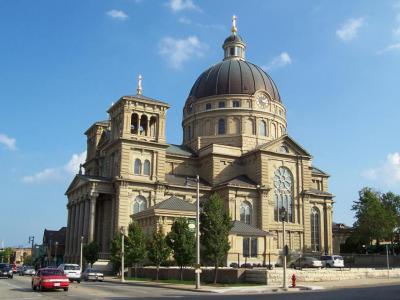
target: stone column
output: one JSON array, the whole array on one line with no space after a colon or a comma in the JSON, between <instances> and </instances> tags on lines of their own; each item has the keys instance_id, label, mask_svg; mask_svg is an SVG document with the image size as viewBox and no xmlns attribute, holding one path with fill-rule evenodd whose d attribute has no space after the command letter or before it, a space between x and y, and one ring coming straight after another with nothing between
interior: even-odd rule
<instances>
[{"instance_id":1,"label":"stone column","mask_svg":"<svg viewBox=\"0 0 400 300\"><path fill-rule=\"evenodd\" d=\"M71 260L71 258L73 254L74 248L75 230L75 223L76 219L75 217L76 211L76 207L74 202L72 200L71 205L71 225L69 241L69 256Z\"/></svg>"},{"instance_id":2,"label":"stone column","mask_svg":"<svg viewBox=\"0 0 400 300\"><path fill-rule=\"evenodd\" d=\"M88 236L89 228L90 210L90 202L88 198L85 198L84 203L84 219L83 232L84 240L87 244L89 239Z\"/></svg>"},{"instance_id":3,"label":"stone column","mask_svg":"<svg viewBox=\"0 0 400 300\"><path fill-rule=\"evenodd\" d=\"M98 195L98 193L94 193L90 195L89 200L90 205L89 212L89 221L88 242L92 242L94 240L95 218L96 203Z\"/></svg>"},{"instance_id":4,"label":"stone column","mask_svg":"<svg viewBox=\"0 0 400 300\"><path fill-rule=\"evenodd\" d=\"M70 254L69 251L70 242L69 241L71 233L70 234L71 226L71 209L70 204L67 204L68 214L67 223L66 240L65 238L66 243L65 254L66 258L68 258Z\"/></svg>"}]
</instances>

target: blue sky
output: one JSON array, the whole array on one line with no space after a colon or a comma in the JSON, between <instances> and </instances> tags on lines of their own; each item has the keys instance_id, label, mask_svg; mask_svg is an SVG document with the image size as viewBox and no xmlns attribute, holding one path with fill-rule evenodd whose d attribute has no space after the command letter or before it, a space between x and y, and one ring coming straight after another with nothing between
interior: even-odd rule
<instances>
[{"instance_id":1,"label":"blue sky","mask_svg":"<svg viewBox=\"0 0 400 300\"><path fill-rule=\"evenodd\" d=\"M331 174L330 191L335 194L334 221L352 224L353 215L349 208L363 186L371 186L383 191L391 190L400 194L400 161L398 112L400 108L399 74L400 66L400 1L256 1L137 0L31 1L0 1L0 168L2 225L0 231L0 240L6 245L26 245L31 234L41 241L44 228L57 229L66 224L66 199L64 193L82 157L86 144L84 132L93 122L107 118L106 109L122 95L136 94L136 74L143 74L143 94L171 103L167 123L167 138L170 143L180 143L182 106L194 81L203 70L222 59L222 42L229 35L232 15L236 13L239 33L247 42L247 60L265 68L275 81L287 110L288 132L314 156L314 165Z\"/></svg>"}]
</instances>

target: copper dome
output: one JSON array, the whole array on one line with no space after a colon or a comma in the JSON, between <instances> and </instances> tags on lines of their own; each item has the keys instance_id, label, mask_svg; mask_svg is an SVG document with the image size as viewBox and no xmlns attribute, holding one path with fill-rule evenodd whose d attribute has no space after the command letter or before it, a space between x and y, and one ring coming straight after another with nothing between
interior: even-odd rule
<instances>
[{"instance_id":1,"label":"copper dome","mask_svg":"<svg viewBox=\"0 0 400 300\"><path fill-rule=\"evenodd\" d=\"M188 96L196 99L210 96L235 94L252 95L258 90L264 90L268 92L274 101L275 100L281 102L280 96L277 88L271 77L259 67L247 61L238 59L228 59L214 65L202 73L195 82Z\"/></svg>"}]
</instances>

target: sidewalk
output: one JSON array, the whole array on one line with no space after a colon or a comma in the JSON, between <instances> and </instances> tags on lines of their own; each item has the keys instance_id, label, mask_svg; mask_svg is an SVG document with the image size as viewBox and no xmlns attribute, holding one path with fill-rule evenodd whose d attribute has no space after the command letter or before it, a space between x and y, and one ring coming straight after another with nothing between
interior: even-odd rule
<instances>
[{"instance_id":1,"label":"sidewalk","mask_svg":"<svg viewBox=\"0 0 400 300\"><path fill-rule=\"evenodd\" d=\"M290 288L286 289L286 290L279 286L258 285L252 286L246 286L222 287L207 285L203 285L200 289L196 289L194 285L180 284L174 284L159 282L152 281L132 280L126 280L123 284L119 278L113 277L105 277L103 282L141 286L149 287L166 288L179 290L186 291L196 292L211 293L231 293L235 294L248 293L263 293L286 292L295 292L313 289L302 285L295 288Z\"/></svg>"},{"instance_id":2,"label":"sidewalk","mask_svg":"<svg viewBox=\"0 0 400 300\"><path fill-rule=\"evenodd\" d=\"M343 280L335 281L313 282L299 282L300 285L306 285L312 289L330 289L353 288L371 286L398 285L400 285L400 278L369 278L365 279L366 278L362 279Z\"/></svg>"}]
</instances>

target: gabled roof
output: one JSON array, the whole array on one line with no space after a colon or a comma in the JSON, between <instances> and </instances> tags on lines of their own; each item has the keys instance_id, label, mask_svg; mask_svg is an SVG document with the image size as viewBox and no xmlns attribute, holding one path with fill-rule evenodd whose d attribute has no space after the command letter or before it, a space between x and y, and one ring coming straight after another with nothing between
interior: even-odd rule
<instances>
[{"instance_id":1,"label":"gabled roof","mask_svg":"<svg viewBox=\"0 0 400 300\"><path fill-rule=\"evenodd\" d=\"M328 176L330 175L320 169L316 167L312 166L311 169L312 167L312 173L315 174L326 176Z\"/></svg>"},{"instance_id":2,"label":"gabled roof","mask_svg":"<svg viewBox=\"0 0 400 300\"><path fill-rule=\"evenodd\" d=\"M234 234L242 236L270 236L271 234L265 231L252 226L243 222L237 220L233 222L233 227L230 231L230 234Z\"/></svg>"},{"instance_id":3,"label":"gabled roof","mask_svg":"<svg viewBox=\"0 0 400 300\"><path fill-rule=\"evenodd\" d=\"M271 141L261 145L254 150L249 152L250 153L260 150L269 150L272 146L276 144L283 143L283 142L295 150L301 155L306 156L311 158L312 156L309 152L293 139L293 138L286 134L277 139Z\"/></svg>"},{"instance_id":4,"label":"gabled roof","mask_svg":"<svg viewBox=\"0 0 400 300\"><path fill-rule=\"evenodd\" d=\"M81 174L77 174L72 181L67 190L65 193L66 195L72 190L88 182L107 182L107 183L111 182L111 179L109 178L98 176L85 175Z\"/></svg>"},{"instance_id":5,"label":"gabled roof","mask_svg":"<svg viewBox=\"0 0 400 300\"><path fill-rule=\"evenodd\" d=\"M249 187L253 188L257 186L257 183L256 183L248 177L245 175L240 175L238 176L233 178L229 180L219 184L218 186L226 185L231 186L245 187Z\"/></svg>"},{"instance_id":6,"label":"gabled roof","mask_svg":"<svg viewBox=\"0 0 400 300\"><path fill-rule=\"evenodd\" d=\"M149 208L150 209L160 209L167 210L182 211L186 211L195 212L196 210L196 206L180 198L173 196L171 196L171 197Z\"/></svg>"},{"instance_id":7,"label":"gabled roof","mask_svg":"<svg viewBox=\"0 0 400 300\"><path fill-rule=\"evenodd\" d=\"M193 157L195 156L193 152L187 147L183 145L181 145L169 144L167 150L166 148L166 152L167 154L178 155L188 157Z\"/></svg>"}]
</instances>

